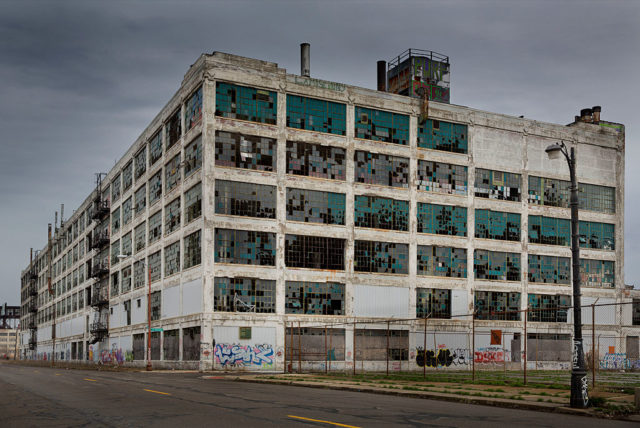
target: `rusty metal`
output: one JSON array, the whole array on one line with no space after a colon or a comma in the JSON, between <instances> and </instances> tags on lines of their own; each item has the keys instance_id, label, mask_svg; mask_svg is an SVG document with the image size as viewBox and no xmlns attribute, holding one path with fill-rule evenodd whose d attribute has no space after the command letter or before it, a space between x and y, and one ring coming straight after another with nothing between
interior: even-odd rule
<instances>
[{"instance_id":1,"label":"rusty metal","mask_svg":"<svg viewBox=\"0 0 640 428\"><path fill-rule=\"evenodd\" d=\"M324 329L324 344L325 364L325 374L327 373L328 359L327 339L327 328L325 324Z\"/></svg>"},{"instance_id":2,"label":"rusty metal","mask_svg":"<svg viewBox=\"0 0 640 428\"><path fill-rule=\"evenodd\" d=\"M294 347L293 340L294 323L292 321L290 329L290 344L291 342L290 351L290 360L289 373L292 373L293 367L293 351Z\"/></svg>"},{"instance_id":3,"label":"rusty metal","mask_svg":"<svg viewBox=\"0 0 640 428\"><path fill-rule=\"evenodd\" d=\"M426 379L426 347L427 339L426 341L427 335L427 318L425 315L424 320L424 324L423 345L423 379Z\"/></svg>"},{"instance_id":4,"label":"rusty metal","mask_svg":"<svg viewBox=\"0 0 640 428\"><path fill-rule=\"evenodd\" d=\"M471 352L472 364L472 382L475 382L475 307L474 310L472 314L472 348Z\"/></svg>"},{"instance_id":5,"label":"rusty metal","mask_svg":"<svg viewBox=\"0 0 640 428\"><path fill-rule=\"evenodd\" d=\"M389 373L389 341L390 325L390 321L387 321L386 343L386 374L388 377Z\"/></svg>"},{"instance_id":6,"label":"rusty metal","mask_svg":"<svg viewBox=\"0 0 640 428\"><path fill-rule=\"evenodd\" d=\"M595 354L595 304L591 304L592 310L592 388L595 388L596 383Z\"/></svg>"},{"instance_id":7,"label":"rusty metal","mask_svg":"<svg viewBox=\"0 0 640 428\"><path fill-rule=\"evenodd\" d=\"M528 384L527 383L527 325L528 311L528 307L524 314L524 359L524 385Z\"/></svg>"},{"instance_id":8,"label":"rusty metal","mask_svg":"<svg viewBox=\"0 0 640 428\"><path fill-rule=\"evenodd\" d=\"M352 358L353 364L353 374L355 377L356 371L356 323L354 320L353 325L353 360Z\"/></svg>"},{"instance_id":9,"label":"rusty metal","mask_svg":"<svg viewBox=\"0 0 640 428\"><path fill-rule=\"evenodd\" d=\"M283 370L283 374L286 374L287 368L287 350L288 352L287 346L287 342L286 338L287 334L287 323L285 320L284 325L284 350L283 354L284 358Z\"/></svg>"},{"instance_id":10,"label":"rusty metal","mask_svg":"<svg viewBox=\"0 0 640 428\"><path fill-rule=\"evenodd\" d=\"M330 349L333 349L332 342L333 329L331 329L331 334L329 338L329 345ZM329 358L329 365L328 369L330 372L331 368L331 358Z\"/></svg>"},{"instance_id":11,"label":"rusty metal","mask_svg":"<svg viewBox=\"0 0 640 428\"><path fill-rule=\"evenodd\" d=\"M301 346L301 330L300 321L298 321L298 373L301 373L301 353L302 355Z\"/></svg>"}]
</instances>

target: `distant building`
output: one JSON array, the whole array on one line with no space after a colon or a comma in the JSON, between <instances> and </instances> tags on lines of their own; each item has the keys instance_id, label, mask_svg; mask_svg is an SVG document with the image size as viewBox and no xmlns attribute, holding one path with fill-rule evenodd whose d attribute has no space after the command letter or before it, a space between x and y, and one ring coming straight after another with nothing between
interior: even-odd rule
<instances>
[{"instance_id":1,"label":"distant building","mask_svg":"<svg viewBox=\"0 0 640 428\"><path fill-rule=\"evenodd\" d=\"M386 319L429 318L429 328L466 335L471 329L471 312L476 312L476 329L487 334L477 339L476 348L489 345L489 330L500 330L510 361L519 361L524 320L518 310L534 308L527 327L530 338L565 349L574 327L567 308L572 302L568 170L565 160L548 160L544 148L561 140L577 150L580 202L582 304L626 303L596 318L598 331L614 339L615 351L637 352L638 328L632 325L632 293L624 288L624 126L599 119L599 109L586 111L568 126L488 112L448 103L449 99L448 57L436 57L435 81L428 77L425 59L407 63L415 69L404 70L405 56L393 63L393 85L412 97L289 74L274 63L216 52L202 56L189 68L179 89L112 169L98 177L96 190L54 232L51 243L38 252L22 273L22 357L28 358L77 360L145 364L148 306L151 319L151 353L154 366L172 367L281 369L292 353L292 326L306 346L319 348L316 356L304 356L306 365L326 359L317 336L329 321L334 369L353 365L354 332L362 347L386 334ZM422 320L391 325L394 352L390 356L403 369L417 369L417 350L423 346ZM436 344L429 335L430 346L463 347L443 336ZM381 368L385 355L363 363L364 368ZM352 321L371 320L370 324L354 331ZM583 323L591 324L591 310L584 309ZM601 358L610 349L602 345Z\"/></svg>"}]
</instances>

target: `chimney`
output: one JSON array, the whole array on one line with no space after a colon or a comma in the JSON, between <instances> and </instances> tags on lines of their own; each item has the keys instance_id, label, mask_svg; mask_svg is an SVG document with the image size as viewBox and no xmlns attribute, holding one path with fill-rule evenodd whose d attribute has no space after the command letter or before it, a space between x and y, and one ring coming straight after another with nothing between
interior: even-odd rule
<instances>
[{"instance_id":1,"label":"chimney","mask_svg":"<svg viewBox=\"0 0 640 428\"><path fill-rule=\"evenodd\" d=\"M60 228L63 228L64 224L64 204L61 204L60 217Z\"/></svg>"},{"instance_id":2,"label":"chimney","mask_svg":"<svg viewBox=\"0 0 640 428\"><path fill-rule=\"evenodd\" d=\"M311 44L307 43L300 44L301 52L301 75L305 77L310 77L310 45Z\"/></svg>"},{"instance_id":3,"label":"chimney","mask_svg":"<svg viewBox=\"0 0 640 428\"><path fill-rule=\"evenodd\" d=\"M377 90L380 91L386 92L387 76L386 74L387 70L387 66L386 61L382 60L377 61Z\"/></svg>"},{"instance_id":4,"label":"chimney","mask_svg":"<svg viewBox=\"0 0 640 428\"><path fill-rule=\"evenodd\" d=\"M586 109L582 109L580 112L581 120L582 121L586 123L591 123L592 121L592 110L587 108Z\"/></svg>"},{"instance_id":5,"label":"chimney","mask_svg":"<svg viewBox=\"0 0 640 428\"><path fill-rule=\"evenodd\" d=\"M592 114L593 122L594 123L599 123L600 121L601 106L594 106L593 108L592 106L592 110L593 116Z\"/></svg>"}]
</instances>

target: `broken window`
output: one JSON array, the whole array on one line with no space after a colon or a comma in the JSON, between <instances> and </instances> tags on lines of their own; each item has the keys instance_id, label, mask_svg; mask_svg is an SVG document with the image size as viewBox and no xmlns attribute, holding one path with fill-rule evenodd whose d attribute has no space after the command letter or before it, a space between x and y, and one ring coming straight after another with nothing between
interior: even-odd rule
<instances>
[{"instance_id":1,"label":"broken window","mask_svg":"<svg viewBox=\"0 0 640 428\"><path fill-rule=\"evenodd\" d=\"M476 168L475 187L475 196L485 198L512 201L520 201L521 191L521 175L519 174Z\"/></svg>"},{"instance_id":2,"label":"broken window","mask_svg":"<svg viewBox=\"0 0 640 428\"><path fill-rule=\"evenodd\" d=\"M615 250L615 226L612 224L595 222L579 221L579 246L582 248L586 248L610 250Z\"/></svg>"},{"instance_id":3,"label":"broken window","mask_svg":"<svg viewBox=\"0 0 640 428\"><path fill-rule=\"evenodd\" d=\"M360 183L397 187L408 188L409 174L409 159L407 158L361 151L355 151L355 182Z\"/></svg>"},{"instance_id":4,"label":"broken window","mask_svg":"<svg viewBox=\"0 0 640 428\"><path fill-rule=\"evenodd\" d=\"M373 241L366 241L356 240L354 243L354 272L360 272L406 274L408 273L409 257L409 248L408 244Z\"/></svg>"},{"instance_id":5,"label":"broken window","mask_svg":"<svg viewBox=\"0 0 640 428\"><path fill-rule=\"evenodd\" d=\"M422 148L452 152L457 153L468 153L468 132L467 125L452 123L439 120L428 119L423 123L418 125L418 147Z\"/></svg>"},{"instance_id":6,"label":"broken window","mask_svg":"<svg viewBox=\"0 0 640 428\"><path fill-rule=\"evenodd\" d=\"M482 320L497 320L520 321L520 292L475 291L475 319Z\"/></svg>"},{"instance_id":7,"label":"broken window","mask_svg":"<svg viewBox=\"0 0 640 428\"><path fill-rule=\"evenodd\" d=\"M202 117L202 99L203 95L202 86L200 86L189 98L186 102L185 107L185 126L187 131L191 129L197 125L201 121Z\"/></svg>"},{"instance_id":8,"label":"broken window","mask_svg":"<svg viewBox=\"0 0 640 428\"><path fill-rule=\"evenodd\" d=\"M633 298L632 303L632 325L636 326L640 324L640 299Z\"/></svg>"},{"instance_id":9,"label":"broken window","mask_svg":"<svg viewBox=\"0 0 640 428\"><path fill-rule=\"evenodd\" d=\"M165 277L172 275L172 274L180 272L180 241L177 241L172 244L164 248L165 262Z\"/></svg>"},{"instance_id":10,"label":"broken window","mask_svg":"<svg viewBox=\"0 0 640 428\"><path fill-rule=\"evenodd\" d=\"M152 138L149 143L150 161L150 165L154 165L157 161L161 159L163 154L162 133L160 129Z\"/></svg>"},{"instance_id":11,"label":"broken window","mask_svg":"<svg viewBox=\"0 0 640 428\"><path fill-rule=\"evenodd\" d=\"M287 234L285 237L285 266L292 267L316 269L344 270L344 249L345 239L314 236L297 235Z\"/></svg>"},{"instance_id":12,"label":"broken window","mask_svg":"<svg viewBox=\"0 0 640 428\"><path fill-rule=\"evenodd\" d=\"M133 201L132 197L129 197L123 202L122 207L122 221L124 225L128 224L131 221L133 213Z\"/></svg>"},{"instance_id":13,"label":"broken window","mask_svg":"<svg viewBox=\"0 0 640 428\"><path fill-rule=\"evenodd\" d=\"M119 261L118 255L121 254L120 249L120 240L115 240L111 245L111 265L116 265Z\"/></svg>"},{"instance_id":14,"label":"broken window","mask_svg":"<svg viewBox=\"0 0 640 428\"><path fill-rule=\"evenodd\" d=\"M161 317L161 291L156 291L151 294L151 321L159 320ZM159 359L158 357L154 359ZM152 276L153 279L153 273Z\"/></svg>"},{"instance_id":15,"label":"broken window","mask_svg":"<svg viewBox=\"0 0 640 428\"><path fill-rule=\"evenodd\" d=\"M151 272L150 275L151 282L159 281L161 278L161 251L158 251L150 255L149 255L147 260L148 266Z\"/></svg>"},{"instance_id":16,"label":"broken window","mask_svg":"<svg viewBox=\"0 0 640 428\"><path fill-rule=\"evenodd\" d=\"M137 252L141 250L145 247L146 243L146 223L143 222L134 229L135 248L135 252Z\"/></svg>"},{"instance_id":17,"label":"broken window","mask_svg":"<svg viewBox=\"0 0 640 428\"><path fill-rule=\"evenodd\" d=\"M131 325L131 300L128 300L123 302L123 307L125 314L125 325Z\"/></svg>"},{"instance_id":18,"label":"broken window","mask_svg":"<svg viewBox=\"0 0 640 428\"><path fill-rule=\"evenodd\" d=\"M345 195L340 193L326 192L292 188L287 188L287 197L286 202L287 220L292 221L345 225Z\"/></svg>"},{"instance_id":19,"label":"broken window","mask_svg":"<svg viewBox=\"0 0 640 428\"><path fill-rule=\"evenodd\" d=\"M478 238L515 241L520 241L520 214L495 211L483 209L475 209L475 237Z\"/></svg>"},{"instance_id":20,"label":"broken window","mask_svg":"<svg viewBox=\"0 0 640 428\"><path fill-rule=\"evenodd\" d=\"M285 360L289 363L296 361L345 361L345 329L331 328L310 328L304 327L298 328L285 328L285 347L286 351Z\"/></svg>"},{"instance_id":21,"label":"broken window","mask_svg":"<svg viewBox=\"0 0 640 428\"><path fill-rule=\"evenodd\" d=\"M570 258L564 257L548 256L528 254L528 282L533 283L566 284L570 284L570 273L571 265Z\"/></svg>"},{"instance_id":22,"label":"broken window","mask_svg":"<svg viewBox=\"0 0 640 428\"><path fill-rule=\"evenodd\" d=\"M162 170L160 170L150 178L149 183L149 206L153 205L156 201L160 199L162 195Z\"/></svg>"},{"instance_id":23,"label":"broken window","mask_svg":"<svg viewBox=\"0 0 640 428\"><path fill-rule=\"evenodd\" d=\"M417 233L426 233L442 235L459 236L467 236L467 208L447 205L440 205L425 203L418 203L417 210L418 223L417 228Z\"/></svg>"},{"instance_id":24,"label":"broken window","mask_svg":"<svg viewBox=\"0 0 640 428\"><path fill-rule=\"evenodd\" d=\"M138 334L133 334L132 342L133 356L133 360L145 360L145 355L146 350L145 343L145 333L140 333Z\"/></svg>"},{"instance_id":25,"label":"broken window","mask_svg":"<svg viewBox=\"0 0 640 428\"><path fill-rule=\"evenodd\" d=\"M246 135L222 131L216 131L215 158L215 164L219 166L223 166L256 170L272 172L276 171L276 155L277 141L271 138Z\"/></svg>"},{"instance_id":26,"label":"broken window","mask_svg":"<svg viewBox=\"0 0 640 428\"><path fill-rule=\"evenodd\" d=\"M147 152L146 154L147 149L146 144L135 156L134 160L135 162L135 178L137 179L143 175L146 171L147 165Z\"/></svg>"},{"instance_id":27,"label":"broken window","mask_svg":"<svg viewBox=\"0 0 640 428\"><path fill-rule=\"evenodd\" d=\"M201 349L200 342L200 327L182 328L183 336L182 344L183 348L183 361L196 361L200 359L200 353Z\"/></svg>"},{"instance_id":28,"label":"broken window","mask_svg":"<svg viewBox=\"0 0 640 428\"><path fill-rule=\"evenodd\" d=\"M580 269L581 283L583 287L604 288L615 288L615 263L612 261L580 259Z\"/></svg>"},{"instance_id":29,"label":"broken window","mask_svg":"<svg viewBox=\"0 0 640 428\"><path fill-rule=\"evenodd\" d=\"M468 185L468 172L466 166L430 161L418 160L417 183L417 189L426 191L466 196Z\"/></svg>"},{"instance_id":30,"label":"broken window","mask_svg":"<svg viewBox=\"0 0 640 428\"><path fill-rule=\"evenodd\" d=\"M240 278L216 277L214 288L214 311L232 312L275 313L276 295L276 281L254 278Z\"/></svg>"},{"instance_id":31,"label":"broken window","mask_svg":"<svg viewBox=\"0 0 640 428\"><path fill-rule=\"evenodd\" d=\"M590 184L579 183L579 210L587 210L611 214L615 214L615 188Z\"/></svg>"},{"instance_id":32,"label":"broken window","mask_svg":"<svg viewBox=\"0 0 640 428\"><path fill-rule=\"evenodd\" d=\"M78 245L75 245L73 249L73 261L74 263L78 261Z\"/></svg>"},{"instance_id":33,"label":"broken window","mask_svg":"<svg viewBox=\"0 0 640 428\"><path fill-rule=\"evenodd\" d=\"M409 202L388 198L373 196L356 195L354 203L354 222L356 227L364 227L389 230L408 231L409 218Z\"/></svg>"},{"instance_id":34,"label":"broken window","mask_svg":"<svg viewBox=\"0 0 640 428\"><path fill-rule=\"evenodd\" d=\"M111 217L111 234L115 234L119 231L121 218L120 217L120 207L118 207L112 212Z\"/></svg>"},{"instance_id":35,"label":"broken window","mask_svg":"<svg viewBox=\"0 0 640 428\"><path fill-rule=\"evenodd\" d=\"M202 186L200 182L185 192L185 224L187 224L193 220L200 217L202 211L201 207L202 191Z\"/></svg>"},{"instance_id":36,"label":"broken window","mask_svg":"<svg viewBox=\"0 0 640 428\"><path fill-rule=\"evenodd\" d=\"M111 200L112 202L116 202L119 198L121 193L121 176L122 175L118 174L117 175L113 180L111 184ZM75 229L74 234L74 238L77 237L77 224L76 222L74 229Z\"/></svg>"},{"instance_id":37,"label":"broken window","mask_svg":"<svg viewBox=\"0 0 640 428\"><path fill-rule=\"evenodd\" d=\"M528 294L528 312L527 321L534 322L551 322L566 323L567 321L568 308L572 307L571 296L565 295Z\"/></svg>"},{"instance_id":38,"label":"broken window","mask_svg":"<svg viewBox=\"0 0 640 428\"><path fill-rule=\"evenodd\" d=\"M178 328L173 330L165 330L163 333L163 360L168 361L177 361L179 358L179 332Z\"/></svg>"},{"instance_id":39,"label":"broken window","mask_svg":"<svg viewBox=\"0 0 640 428\"><path fill-rule=\"evenodd\" d=\"M569 246L571 242L570 220L558 218L539 216L530 216L528 217L529 229L529 242L548 245L558 245Z\"/></svg>"},{"instance_id":40,"label":"broken window","mask_svg":"<svg viewBox=\"0 0 640 428\"><path fill-rule=\"evenodd\" d=\"M134 197L135 201L135 212L136 216L145 211L146 207L146 184L143 184L135 193Z\"/></svg>"},{"instance_id":41,"label":"broken window","mask_svg":"<svg viewBox=\"0 0 640 428\"><path fill-rule=\"evenodd\" d=\"M385 111L377 110L356 106L355 109L355 137L358 138L404 145L408 145L409 135L409 116Z\"/></svg>"},{"instance_id":42,"label":"broken window","mask_svg":"<svg viewBox=\"0 0 640 428\"><path fill-rule=\"evenodd\" d=\"M133 182L133 165L132 161L129 161L125 166L123 169L122 175L123 187L123 191L124 191L128 190L131 186ZM90 218L90 216L87 217Z\"/></svg>"},{"instance_id":43,"label":"broken window","mask_svg":"<svg viewBox=\"0 0 640 428\"><path fill-rule=\"evenodd\" d=\"M416 288L416 318L430 318L451 319L451 290L445 289Z\"/></svg>"},{"instance_id":44,"label":"broken window","mask_svg":"<svg viewBox=\"0 0 640 428\"><path fill-rule=\"evenodd\" d=\"M201 230L199 230L187 236L184 239L184 252L183 269L187 269L194 266L201 264Z\"/></svg>"},{"instance_id":45,"label":"broken window","mask_svg":"<svg viewBox=\"0 0 640 428\"><path fill-rule=\"evenodd\" d=\"M150 216L148 221L149 223L149 236L148 240L149 244L150 244L160 239L162 235L162 212L161 210Z\"/></svg>"},{"instance_id":46,"label":"broken window","mask_svg":"<svg viewBox=\"0 0 640 428\"><path fill-rule=\"evenodd\" d=\"M133 233L129 232L122 236L121 241L122 248L121 250L121 254L126 255L128 256L132 254L132 234Z\"/></svg>"},{"instance_id":47,"label":"broken window","mask_svg":"<svg viewBox=\"0 0 640 428\"><path fill-rule=\"evenodd\" d=\"M168 193L174 188L178 185L181 179L180 162L180 155L179 153L169 161L165 166L165 177L166 193Z\"/></svg>"},{"instance_id":48,"label":"broken window","mask_svg":"<svg viewBox=\"0 0 640 428\"><path fill-rule=\"evenodd\" d=\"M292 281L286 281L286 294L285 313L290 314L333 315L344 315L345 284L329 282L314 282Z\"/></svg>"},{"instance_id":49,"label":"broken window","mask_svg":"<svg viewBox=\"0 0 640 428\"><path fill-rule=\"evenodd\" d=\"M216 89L216 108L215 115L223 117L275 125L277 116L277 93L272 91L265 90L247 87L221 82L217 82Z\"/></svg>"},{"instance_id":50,"label":"broken window","mask_svg":"<svg viewBox=\"0 0 640 428\"><path fill-rule=\"evenodd\" d=\"M520 253L500 252L476 249L474 253L474 270L476 279L506 281L520 281Z\"/></svg>"},{"instance_id":51,"label":"broken window","mask_svg":"<svg viewBox=\"0 0 640 428\"><path fill-rule=\"evenodd\" d=\"M419 245L417 248L417 274L419 275L462 278L466 278L467 274L467 251L463 248L442 247L433 245L425 246Z\"/></svg>"},{"instance_id":52,"label":"broken window","mask_svg":"<svg viewBox=\"0 0 640 428\"><path fill-rule=\"evenodd\" d=\"M116 273L111 274L111 296L117 296L119 293L119 272L114 272Z\"/></svg>"},{"instance_id":53,"label":"broken window","mask_svg":"<svg viewBox=\"0 0 640 428\"><path fill-rule=\"evenodd\" d=\"M178 197L171 202L165 206L165 235L168 235L176 230L180 228L181 222L181 199L182 198Z\"/></svg>"},{"instance_id":54,"label":"broken window","mask_svg":"<svg viewBox=\"0 0 640 428\"><path fill-rule=\"evenodd\" d=\"M227 229L223 229L215 228L215 263L232 263L254 265L275 266L276 246L276 234L268 232Z\"/></svg>"},{"instance_id":55,"label":"broken window","mask_svg":"<svg viewBox=\"0 0 640 428\"><path fill-rule=\"evenodd\" d=\"M137 261L134 265L134 290L142 287L145 285L147 276L147 269L143 261Z\"/></svg>"},{"instance_id":56,"label":"broken window","mask_svg":"<svg viewBox=\"0 0 640 428\"><path fill-rule=\"evenodd\" d=\"M343 136L346 135L346 105L338 103L317 99L288 94L286 108L287 109L286 126L294 128L334 134Z\"/></svg>"},{"instance_id":57,"label":"broken window","mask_svg":"<svg viewBox=\"0 0 640 428\"><path fill-rule=\"evenodd\" d=\"M169 150L181 137L181 110L179 107L172 115L169 119L165 125L166 145L166 149Z\"/></svg>"},{"instance_id":58,"label":"broken window","mask_svg":"<svg viewBox=\"0 0 640 428\"><path fill-rule=\"evenodd\" d=\"M215 213L221 214L276 219L276 186L231 181L221 180L215 180Z\"/></svg>"},{"instance_id":59,"label":"broken window","mask_svg":"<svg viewBox=\"0 0 640 428\"><path fill-rule=\"evenodd\" d=\"M184 175L185 179L189 176L196 171L201 168L202 164L202 138L203 137L199 136L185 148Z\"/></svg>"},{"instance_id":60,"label":"broken window","mask_svg":"<svg viewBox=\"0 0 640 428\"><path fill-rule=\"evenodd\" d=\"M346 150L341 148L297 141L287 141L286 170L287 174L297 175L345 181L346 179Z\"/></svg>"},{"instance_id":61,"label":"broken window","mask_svg":"<svg viewBox=\"0 0 640 428\"><path fill-rule=\"evenodd\" d=\"M132 270L131 266L126 266L121 272L121 289L123 294L129 292L131 289L131 279Z\"/></svg>"}]
</instances>

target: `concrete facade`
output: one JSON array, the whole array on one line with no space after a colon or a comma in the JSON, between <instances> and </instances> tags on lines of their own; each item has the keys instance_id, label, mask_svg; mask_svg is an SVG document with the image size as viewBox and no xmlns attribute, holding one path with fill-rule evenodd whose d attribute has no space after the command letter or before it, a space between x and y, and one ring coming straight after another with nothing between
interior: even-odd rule
<instances>
[{"instance_id":1,"label":"concrete facade","mask_svg":"<svg viewBox=\"0 0 640 428\"><path fill-rule=\"evenodd\" d=\"M151 293L160 292L159 319L153 320L155 365L168 367L229 368L282 370L287 356L286 327L317 327L333 322L340 331L342 361L336 357L335 367L352 368L353 321L369 321L367 329L386 328L386 319L415 319L418 311L417 289L449 290L449 319L429 319L429 327L449 335L447 348L467 348L476 291L520 294L519 309L527 309L529 294L571 296L571 284L529 282L528 265L529 255L571 258L570 246L530 243L529 222L533 216L570 219L569 208L530 203L529 176L566 181L570 178L565 160L548 160L544 148L561 140L577 151L579 183L614 188L615 207L613 213L581 209L580 221L614 225L615 249L581 248L581 258L614 263L614 287L583 286L583 304L626 303L603 313L597 330L608 333L619 352L624 352L626 337L639 335L631 320L631 293L624 284L624 127L579 122L566 126L487 112L462 106L430 102L429 120L466 126L468 150L464 153L422 148L418 144L421 103L418 99L289 74L273 63L217 53L201 56L188 71L178 91L100 183L112 217L107 216L110 243L98 251L87 244L100 225L90 217L98 192L93 192L55 232L50 245L44 247L22 274L23 329L35 320L35 337L23 330L21 352L23 358L50 359L54 350L52 327L56 322L55 357L59 359L142 365L140 345L146 346L148 282L136 285L135 263L143 259L157 276L154 256L160 251L159 279L152 280ZM216 278L250 278L275 281L273 314L215 310ZM276 124L270 124L218 115L217 90L219 82L276 93ZM216 183L224 180L275 187L275 218L222 214L216 204ZM267 232L275 235L275 264L266 266L216 261L221 256L215 234L221 229ZM233 167L217 162L218 132L274 139L276 164L272 171ZM288 94L345 105L345 136L286 126ZM287 141L338 148L344 150L344 180L288 174ZM325 224L287 220L287 188L344 194L344 224ZM287 266L287 234L341 239L344 245L343 269L313 269ZM287 282L342 283L341 315L292 314L287 308ZM355 226L355 200L360 195L408 202L407 231ZM360 151L408 159L408 182L405 188L357 182L356 155ZM361 272L354 267L357 241L393 243L407 245L406 274ZM407 145L356 138L356 125L364 120L355 113L361 107L409 117ZM463 195L418 189L418 170L421 160L467 167L466 190ZM417 261L421 246L466 249L466 278L420 275ZM420 203L466 208L466 236L418 232ZM477 279L474 269L476 250L519 254L519 280ZM478 169L517 174L520 178L519 201L479 197L474 190ZM476 214L480 209L520 215L519 240L476 238ZM417 369L416 358L424 340L420 319L394 327L407 332L406 358L400 356L397 369ZM88 279L87 268L106 256L109 260L108 305L98 311L88 298L105 279ZM507 344L523 332L523 320L518 321L476 320L476 327L484 332L500 328ZM530 322L529 333L571 335L572 321L570 314L565 322ZM201 216L186 222L187 192L200 182L202 186ZM200 231L201 261L184 269L187 238ZM145 171L125 188L124 172L130 165L135 172L137 154L146 150ZM192 143L201 141L202 165L186 175ZM108 323L108 337L90 344L94 319ZM159 211L163 226L160 238L150 243L150 219ZM201 89L201 119L188 123L194 93ZM172 127L167 125L178 111L181 124L178 141L167 149ZM151 181L159 171L162 178L162 196L150 204ZM161 157L150 165L150 148L159 130L163 149ZM166 234L175 198L182 216L177 229ZM178 248L178 272L168 274L167 259ZM136 227L145 228L145 247L136 251ZM145 207L136 211L136 193L145 184ZM128 267L132 267L130 291L122 288ZM488 335L478 339L474 350L489 346ZM122 214L131 197L131 218L125 222ZM362 368L377 369L385 362L378 358ZM435 349L441 342L428 336L427 347ZM583 324L590 324L590 311L583 309ZM36 283L38 296L30 296L29 286ZM55 294L54 298L47 292L49 275ZM166 183L175 181L176 170L180 181L169 190ZM129 235L131 244L128 252L122 246ZM114 228L113 214L117 212L120 224ZM36 312L28 309L36 301Z\"/></svg>"}]
</instances>

